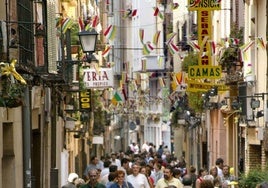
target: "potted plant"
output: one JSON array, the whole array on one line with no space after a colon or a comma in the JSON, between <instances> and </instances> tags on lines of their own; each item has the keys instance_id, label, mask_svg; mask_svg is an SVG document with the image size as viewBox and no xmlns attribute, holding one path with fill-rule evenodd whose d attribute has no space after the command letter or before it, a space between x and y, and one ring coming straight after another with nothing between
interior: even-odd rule
<instances>
[{"instance_id":1,"label":"potted plant","mask_svg":"<svg viewBox=\"0 0 268 188\"><path fill-rule=\"evenodd\" d=\"M23 103L23 93L24 85L21 85L23 84L17 82L13 82L11 78L8 76L1 76L0 80L1 82L0 101L0 107L14 108L22 105Z\"/></svg>"}]
</instances>

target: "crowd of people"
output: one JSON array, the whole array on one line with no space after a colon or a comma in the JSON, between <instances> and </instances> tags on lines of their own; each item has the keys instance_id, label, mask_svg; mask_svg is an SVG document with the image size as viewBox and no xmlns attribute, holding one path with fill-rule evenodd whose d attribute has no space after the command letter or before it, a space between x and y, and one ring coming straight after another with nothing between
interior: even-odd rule
<instances>
[{"instance_id":1,"label":"crowd of people","mask_svg":"<svg viewBox=\"0 0 268 188\"><path fill-rule=\"evenodd\" d=\"M195 167L191 166L186 170L186 163L183 157L178 159L172 155L167 146L162 145L156 150L153 144L144 143L140 149L133 142L129 147L128 151L124 152L112 153L109 156L103 157L99 160L96 156L91 157L90 162L86 167L82 178L79 178L77 174L73 173L69 174L68 183L61 188L73 188L77 187L84 188L181 188L185 187L192 188L211 188L218 187L227 188L230 183L235 181L238 179L232 173L232 169L230 170L229 166L225 164L222 158L218 158L215 162L215 165L208 171L202 168L197 171Z\"/></svg>"}]
</instances>

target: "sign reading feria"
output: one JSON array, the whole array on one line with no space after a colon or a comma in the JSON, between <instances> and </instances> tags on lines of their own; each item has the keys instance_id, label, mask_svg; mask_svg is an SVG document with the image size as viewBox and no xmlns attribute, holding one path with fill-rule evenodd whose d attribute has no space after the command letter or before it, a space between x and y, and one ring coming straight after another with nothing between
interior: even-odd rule
<instances>
[{"instance_id":1,"label":"sign reading feria","mask_svg":"<svg viewBox=\"0 0 268 188\"><path fill-rule=\"evenodd\" d=\"M89 69L84 69L83 80L84 84L86 88L104 88L113 87L114 83L113 73L112 68L87 68Z\"/></svg>"},{"instance_id":2,"label":"sign reading feria","mask_svg":"<svg viewBox=\"0 0 268 188\"><path fill-rule=\"evenodd\" d=\"M220 0L188 0L188 9L191 11L197 11L198 19L198 44L200 48L198 59L198 66L189 66L188 71L188 77L190 78L197 79L201 79L205 78L210 79L216 79L221 78L221 66L214 66L212 62L212 55L211 50L213 50L210 44L210 41L212 41L212 24L211 11L213 10L217 10L221 9Z\"/></svg>"}]
</instances>

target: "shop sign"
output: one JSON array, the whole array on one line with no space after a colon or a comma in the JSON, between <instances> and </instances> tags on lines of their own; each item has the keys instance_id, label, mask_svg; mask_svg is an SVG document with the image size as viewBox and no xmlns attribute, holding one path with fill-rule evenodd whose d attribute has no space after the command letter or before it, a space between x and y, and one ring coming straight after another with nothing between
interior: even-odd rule
<instances>
[{"instance_id":1,"label":"shop sign","mask_svg":"<svg viewBox=\"0 0 268 188\"><path fill-rule=\"evenodd\" d=\"M94 68L87 68L89 69L84 69L83 79L84 85L87 88L104 88L113 87L114 85L114 80L112 68L98 68L92 69Z\"/></svg>"},{"instance_id":2,"label":"shop sign","mask_svg":"<svg viewBox=\"0 0 268 188\"><path fill-rule=\"evenodd\" d=\"M189 11L202 10L219 10L221 9L221 5L220 0L188 0L188 9Z\"/></svg>"},{"instance_id":3,"label":"shop sign","mask_svg":"<svg viewBox=\"0 0 268 188\"><path fill-rule=\"evenodd\" d=\"M211 88L216 86L218 89L218 91L225 91L229 90L229 87L223 84L207 83L200 82L193 80L188 80L187 83L187 87L186 91L189 92L206 92L211 89Z\"/></svg>"},{"instance_id":4,"label":"shop sign","mask_svg":"<svg viewBox=\"0 0 268 188\"><path fill-rule=\"evenodd\" d=\"M89 90L85 90L87 91L80 91L79 93L80 109L81 110L86 109L90 110L91 106L91 96L90 92L92 91Z\"/></svg>"},{"instance_id":5,"label":"shop sign","mask_svg":"<svg viewBox=\"0 0 268 188\"><path fill-rule=\"evenodd\" d=\"M189 66L188 71L188 78L193 78L202 79L200 78L214 79L221 78L221 66Z\"/></svg>"}]
</instances>

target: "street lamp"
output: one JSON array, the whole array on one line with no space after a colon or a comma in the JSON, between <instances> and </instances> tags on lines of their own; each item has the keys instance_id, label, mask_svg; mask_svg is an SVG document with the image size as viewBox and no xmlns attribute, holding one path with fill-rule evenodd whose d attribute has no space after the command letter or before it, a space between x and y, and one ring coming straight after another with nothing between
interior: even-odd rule
<instances>
[{"instance_id":1,"label":"street lamp","mask_svg":"<svg viewBox=\"0 0 268 188\"><path fill-rule=\"evenodd\" d=\"M83 52L86 53L86 59L90 64L94 59L93 52L95 52L97 40L98 34L94 29L90 29L92 30L86 31L86 30L79 32L79 38L82 49ZM89 93L90 103L90 113L91 121L89 127L89 134L90 132L89 138L89 142L91 143L93 139L93 128L94 120L93 101L93 91L94 90L90 89L90 95ZM83 93L82 91L79 93Z\"/></svg>"},{"instance_id":2,"label":"street lamp","mask_svg":"<svg viewBox=\"0 0 268 188\"><path fill-rule=\"evenodd\" d=\"M83 31L79 32L79 38L83 52L85 53L89 53L90 54L94 52L96 47L97 40L98 34L93 28L92 30L88 31Z\"/></svg>"}]
</instances>

